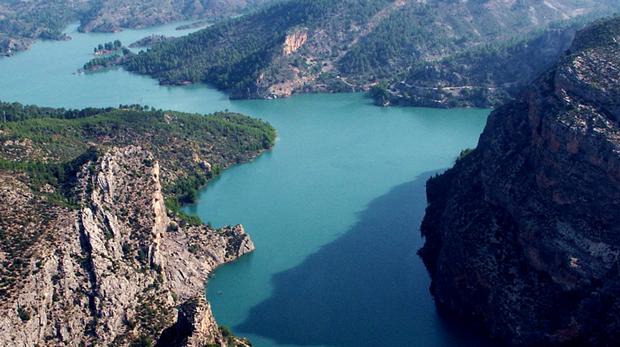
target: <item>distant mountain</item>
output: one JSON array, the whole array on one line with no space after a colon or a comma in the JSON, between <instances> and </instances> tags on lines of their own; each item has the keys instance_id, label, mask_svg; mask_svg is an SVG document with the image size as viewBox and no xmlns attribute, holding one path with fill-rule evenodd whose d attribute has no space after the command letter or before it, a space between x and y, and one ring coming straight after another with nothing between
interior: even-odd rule
<instances>
[{"instance_id":1,"label":"distant mountain","mask_svg":"<svg viewBox=\"0 0 620 347\"><path fill-rule=\"evenodd\" d=\"M187 19L205 18L216 20L239 14L250 9L275 1L271 0L148 0L91 0L92 4L90 10L83 15L80 30L88 32L95 31L107 32L120 30L124 28L136 28L145 27Z\"/></svg>"},{"instance_id":2,"label":"distant mountain","mask_svg":"<svg viewBox=\"0 0 620 347\"><path fill-rule=\"evenodd\" d=\"M620 254L620 107L620 17L596 24L578 33L572 46L560 60L526 88L516 99L492 112L476 150L465 152L453 168L427 182L428 208L421 228L426 242L420 253L432 278L432 290L437 304L443 311L457 317L458 321L480 325L494 336L517 346L620 346L620 274L617 267Z\"/></svg>"},{"instance_id":3,"label":"distant mountain","mask_svg":"<svg viewBox=\"0 0 620 347\"><path fill-rule=\"evenodd\" d=\"M596 17L620 8L616 1L569 0L469 1L435 0L431 1L397 0L290 0L253 14L213 26L191 35L166 42L128 60L125 65L128 70L153 76L165 84L206 82L231 93L232 97L245 98L269 98L287 96L298 92L366 90L382 82L390 85L395 76L406 76L406 72L422 63L438 61L487 45L503 44L545 28L551 24L585 15ZM553 44L559 48L570 43L570 35L556 34L555 38L563 42Z\"/></svg>"},{"instance_id":4,"label":"distant mountain","mask_svg":"<svg viewBox=\"0 0 620 347\"><path fill-rule=\"evenodd\" d=\"M9 55L17 51L25 50L37 39L68 39L61 32L71 21L81 21L80 31L88 32L92 31L105 32L117 31L127 28L140 28L179 20L199 18L217 20L238 14L265 4L273 2L274 0L115 0L36 0L29 1L12 0L0 0L0 55Z\"/></svg>"}]
</instances>

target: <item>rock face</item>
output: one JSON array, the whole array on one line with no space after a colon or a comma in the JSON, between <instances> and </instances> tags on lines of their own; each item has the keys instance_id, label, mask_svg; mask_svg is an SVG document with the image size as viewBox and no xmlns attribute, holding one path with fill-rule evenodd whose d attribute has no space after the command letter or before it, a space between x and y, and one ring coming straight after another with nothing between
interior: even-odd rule
<instances>
[{"instance_id":1,"label":"rock face","mask_svg":"<svg viewBox=\"0 0 620 347\"><path fill-rule=\"evenodd\" d=\"M494 336L516 345L568 345L617 346L620 342L620 275L618 266L620 243L620 18L615 18L595 25L578 33L569 53L557 65L535 81L517 101L508 104L493 112L475 150L457 162L454 168L428 182L429 205L421 228L427 242L420 252L432 277L432 291L440 308L458 317L477 322Z\"/></svg>"},{"instance_id":2,"label":"rock face","mask_svg":"<svg viewBox=\"0 0 620 347\"><path fill-rule=\"evenodd\" d=\"M283 46L283 55L287 56L295 52L304 45L308 38L308 34L306 30L296 30L286 36Z\"/></svg>"},{"instance_id":3,"label":"rock face","mask_svg":"<svg viewBox=\"0 0 620 347\"><path fill-rule=\"evenodd\" d=\"M135 146L112 148L96 161L85 164L78 175L76 187L80 208L72 209L53 204L32 192L27 184L29 177L0 173L0 197L4 205L0 212L0 228L6 241L1 247L2 273L0 312L0 344L4 346L83 345L123 346L132 344L151 345L171 335L179 337L162 346L228 346L235 338L223 336L204 297L204 281L214 268L252 251L254 246L241 225L218 230L202 225L191 225L168 214L162 193L159 164L150 152ZM186 314L189 306L193 307L194 314Z\"/></svg>"}]
</instances>

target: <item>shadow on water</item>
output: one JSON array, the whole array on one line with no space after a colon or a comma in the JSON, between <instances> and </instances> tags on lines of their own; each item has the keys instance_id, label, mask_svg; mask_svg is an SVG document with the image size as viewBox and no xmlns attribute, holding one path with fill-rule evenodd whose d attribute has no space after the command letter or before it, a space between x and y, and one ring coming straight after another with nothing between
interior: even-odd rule
<instances>
[{"instance_id":1,"label":"shadow on water","mask_svg":"<svg viewBox=\"0 0 620 347\"><path fill-rule=\"evenodd\" d=\"M374 200L360 213L358 222L347 233L309 257L299 266L277 274L272 278L274 289L272 297L254 307L245 322L235 328L236 332L254 334L267 337L281 344L302 345L326 345L342 347L379 346L489 346L488 342L466 331L456 329L439 318L428 289L430 282L427 272L416 253L423 243L418 229L426 207L425 182L435 172L423 174L414 181L393 188L389 193Z\"/></svg>"}]
</instances>

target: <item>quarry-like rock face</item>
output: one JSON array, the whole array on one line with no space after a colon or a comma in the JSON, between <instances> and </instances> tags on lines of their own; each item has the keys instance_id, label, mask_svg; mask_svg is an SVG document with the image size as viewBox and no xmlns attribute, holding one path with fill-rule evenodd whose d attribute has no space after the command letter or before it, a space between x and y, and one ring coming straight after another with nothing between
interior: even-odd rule
<instances>
[{"instance_id":1,"label":"quarry-like rock face","mask_svg":"<svg viewBox=\"0 0 620 347\"><path fill-rule=\"evenodd\" d=\"M0 346L70 346L87 345L122 346L137 343L169 346L242 345L248 342L236 338L223 336L204 297L204 281L214 268L254 250L254 246L241 225L217 230L203 225L191 225L169 214L164 204L159 165L152 154L138 146L111 148L96 161L85 164L77 178L76 193L79 198L79 208L65 208L31 192L26 175L0 174L0 227L7 241L0 253L1 269Z\"/></svg>"},{"instance_id":2,"label":"quarry-like rock face","mask_svg":"<svg viewBox=\"0 0 620 347\"><path fill-rule=\"evenodd\" d=\"M521 97L493 112L475 150L457 162L454 168L428 182L427 190L429 205L421 228L426 242L420 253L432 277L432 290L439 308L463 321L476 322L493 336L517 345L551 345L616 346L620 344L620 275L618 265L620 246L620 18L596 24L578 33L570 50L557 65L531 84Z\"/></svg>"}]
</instances>

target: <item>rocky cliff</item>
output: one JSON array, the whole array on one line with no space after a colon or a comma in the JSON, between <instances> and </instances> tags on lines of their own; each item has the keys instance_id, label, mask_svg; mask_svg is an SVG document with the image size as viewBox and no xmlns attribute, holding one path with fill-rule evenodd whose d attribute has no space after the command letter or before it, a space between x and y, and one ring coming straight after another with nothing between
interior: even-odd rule
<instances>
[{"instance_id":1,"label":"rocky cliff","mask_svg":"<svg viewBox=\"0 0 620 347\"><path fill-rule=\"evenodd\" d=\"M3 245L0 257L3 261L3 299L0 305L0 342L4 346L67 345L126 345L138 342L155 343L165 330L169 334L184 324L188 326L177 345L195 346L216 345L227 346L228 342L222 335L204 298L204 282L213 268L254 250L254 246L240 225L217 230L204 226L189 225L167 213L161 188L159 164L150 152L131 146L111 150L95 162L86 162L78 178L79 210L56 206L38 197L28 186L26 176L0 175L0 193L4 206L0 211L2 233L11 235L9 244ZM187 315L188 305L200 314Z\"/></svg>"},{"instance_id":2,"label":"rocky cliff","mask_svg":"<svg viewBox=\"0 0 620 347\"><path fill-rule=\"evenodd\" d=\"M247 346L250 342L232 336L229 331L218 326L204 297L205 280L215 268L254 250L253 243L240 225L215 229L179 211L179 204L192 200L195 190L217 174L221 168L251 159L273 144L273 129L265 123L241 115L217 114L206 116L148 110L144 108L68 110L0 103L0 107L9 120L0 125L0 285L0 346L154 346Z\"/></svg>"},{"instance_id":3,"label":"rocky cliff","mask_svg":"<svg viewBox=\"0 0 620 347\"><path fill-rule=\"evenodd\" d=\"M421 229L427 241L420 253L432 277L432 291L439 307L445 312L478 324L493 336L517 345L546 345L617 346L620 342L620 275L618 266L620 247L620 82L620 18L596 24L578 33L569 53L554 67L539 78L516 100L493 112L475 150L457 161L455 167L427 182L429 205Z\"/></svg>"}]
</instances>

